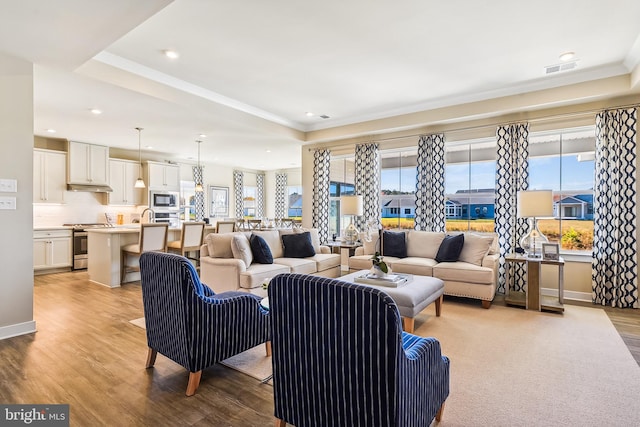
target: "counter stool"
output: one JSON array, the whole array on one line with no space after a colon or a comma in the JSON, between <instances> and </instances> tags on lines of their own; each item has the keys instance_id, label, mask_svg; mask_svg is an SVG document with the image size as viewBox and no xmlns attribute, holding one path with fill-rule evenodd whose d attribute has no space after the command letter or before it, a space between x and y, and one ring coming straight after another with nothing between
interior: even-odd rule
<instances>
[{"instance_id":1,"label":"counter stool","mask_svg":"<svg viewBox=\"0 0 640 427\"><path fill-rule=\"evenodd\" d=\"M193 258L188 256L188 253L194 251L198 252L203 243L204 230L205 224L204 222L183 222L180 240L170 241L167 245L167 251L177 253L195 262L196 267L199 267L199 257Z\"/></svg>"},{"instance_id":2,"label":"counter stool","mask_svg":"<svg viewBox=\"0 0 640 427\"><path fill-rule=\"evenodd\" d=\"M140 226L139 243L123 246L121 250L121 264L122 266L121 283L125 283L126 273L140 271L139 265L127 265L129 256L140 256L141 253L150 251L167 252L167 247L168 223L145 223Z\"/></svg>"}]
</instances>

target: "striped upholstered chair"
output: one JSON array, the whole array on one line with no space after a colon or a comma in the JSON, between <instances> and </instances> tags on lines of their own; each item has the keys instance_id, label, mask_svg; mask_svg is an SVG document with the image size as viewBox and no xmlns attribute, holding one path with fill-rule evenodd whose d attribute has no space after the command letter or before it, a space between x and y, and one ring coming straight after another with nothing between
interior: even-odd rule
<instances>
[{"instance_id":1,"label":"striped upholstered chair","mask_svg":"<svg viewBox=\"0 0 640 427\"><path fill-rule=\"evenodd\" d=\"M433 419L440 419L449 390L449 358L442 356L439 342L433 338L423 338L403 332L398 310L393 300L383 292L373 288L326 278L299 274L281 274L272 279L268 288L272 327L273 375L276 426L284 426L285 422L299 427L318 426L429 426Z\"/></svg>"},{"instance_id":2,"label":"striped upholstered chair","mask_svg":"<svg viewBox=\"0 0 640 427\"><path fill-rule=\"evenodd\" d=\"M186 368L190 372L186 395L193 396L199 386L202 370L216 363L265 342L266 352L270 356L270 325L268 312L260 306L260 297L244 292L228 292L216 294L200 281L195 269L189 260L179 255L155 252L145 252L140 256L141 280L148 348L147 368L153 367L158 352Z\"/></svg>"}]
</instances>

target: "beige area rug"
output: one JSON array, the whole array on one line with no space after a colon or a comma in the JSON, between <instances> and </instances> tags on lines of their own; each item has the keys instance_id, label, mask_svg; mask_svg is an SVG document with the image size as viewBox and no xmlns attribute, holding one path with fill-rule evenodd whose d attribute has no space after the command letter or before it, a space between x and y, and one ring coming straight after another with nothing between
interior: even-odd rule
<instances>
[{"instance_id":1,"label":"beige area rug","mask_svg":"<svg viewBox=\"0 0 640 427\"><path fill-rule=\"evenodd\" d=\"M257 379L261 381L269 381L272 371L271 358L266 356L266 349L264 343L241 353L219 363ZM146 330L145 317L141 318L135 319L128 321L132 324Z\"/></svg>"},{"instance_id":2,"label":"beige area rug","mask_svg":"<svg viewBox=\"0 0 640 427\"><path fill-rule=\"evenodd\" d=\"M499 426L640 426L640 369L603 310L585 307L565 306L565 315L543 313L494 305L488 311L473 305L446 300L442 308L442 317L435 317L433 307L429 307L416 318L416 335L433 336L440 341L443 353L451 359L450 394L439 427ZM261 381L271 374L271 362L262 345L222 362L227 366L241 371Z\"/></svg>"}]
</instances>

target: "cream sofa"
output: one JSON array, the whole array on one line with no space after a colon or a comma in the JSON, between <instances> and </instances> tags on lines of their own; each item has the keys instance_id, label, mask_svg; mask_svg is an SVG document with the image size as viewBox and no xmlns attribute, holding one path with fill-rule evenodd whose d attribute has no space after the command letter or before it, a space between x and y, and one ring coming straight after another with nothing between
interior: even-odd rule
<instances>
[{"instance_id":1,"label":"cream sofa","mask_svg":"<svg viewBox=\"0 0 640 427\"><path fill-rule=\"evenodd\" d=\"M217 293L232 290L243 290L260 295L266 296L266 292L261 288L264 280L281 273L297 273L310 274L334 278L340 276L340 255L331 253L331 249L326 246L320 245L317 229L275 229L261 231L224 233L220 234L212 233L206 236L200 252L200 271L201 281L206 284ZM285 258L282 240L282 235L287 234L301 233L309 230L315 255L304 258ZM273 264L261 264L254 262L252 256L247 259L248 254L238 247L238 243L243 243L245 239L249 239L252 234L258 235L266 241L273 257ZM238 236L234 242L234 236Z\"/></svg>"},{"instance_id":2,"label":"cream sofa","mask_svg":"<svg viewBox=\"0 0 640 427\"><path fill-rule=\"evenodd\" d=\"M444 281L444 294L447 295L473 298L481 300L483 308L489 308L494 297L496 289L499 254L497 235L489 234L464 233L464 244L458 260L454 262L439 262L435 260L439 247L445 237L445 233L430 232L410 230L405 232L405 237L407 257L403 258L384 256L384 260L394 272L436 277ZM372 267L371 257L376 251L380 251L379 237L375 236L372 240L364 241L363 246L356 249L355 255L349 258L349 270L355 270L368 269Z\"/></svg>"}]
</instances>

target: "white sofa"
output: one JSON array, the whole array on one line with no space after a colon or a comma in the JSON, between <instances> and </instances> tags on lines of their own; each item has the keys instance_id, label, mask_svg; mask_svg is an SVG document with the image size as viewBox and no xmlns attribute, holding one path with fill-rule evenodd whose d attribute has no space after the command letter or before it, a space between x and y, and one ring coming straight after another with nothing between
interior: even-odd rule
<instances>
[{"instance_id":1,"label":"white sofa","mask_svg":"<svg viewBox=\"0 0 640 427\"><path fill-rule=\"evenodd\" d=\"M499 255L498 240L495 234L464 233L464 244L458 260L454 262L437 262L435 258L441 243L445 237L445 233L430 232L410 230L405 232L407 257L401 258L388 256L384 256L384 260L394 272L436 277L444 281L444 294L454 296L473 298L481 300L484 308L489 308L494 297L496 289ZM349 270L370 269L372 265L371 257L376 251L380 251L379 237L375 236L373 240L365 241L363 246L356 249L355 255L349 258Z\"/></svg>"},{"instance_id":2,"label":"white sofa","mask_svg":"<svg viewBox=\"0 0 640 427\"><path fill-rule=\"evenodd\" d=\"M266 293L262 288L262 284L265 280L281 273L297 273L310 274L334 278L340 276L340 255L331 253L331 249L326 246L320 245L317 229L274 229L249 232L239 232L218 234L214 233L207 235L200 251L200 271L201 281L206 284L217 293L232 290L243 290L266 297ZM252 234L258 235L266 241L273 257L273 264L260 264L253 261L253 257L246 258L247 254L242 254L237 246L238 240L234 241L234 236L242 236L248 240ZM282 235L286 234L301 233L309 230L315 255L303 258L285 258L282 240Z\"/></svg>"}]
</instances>

